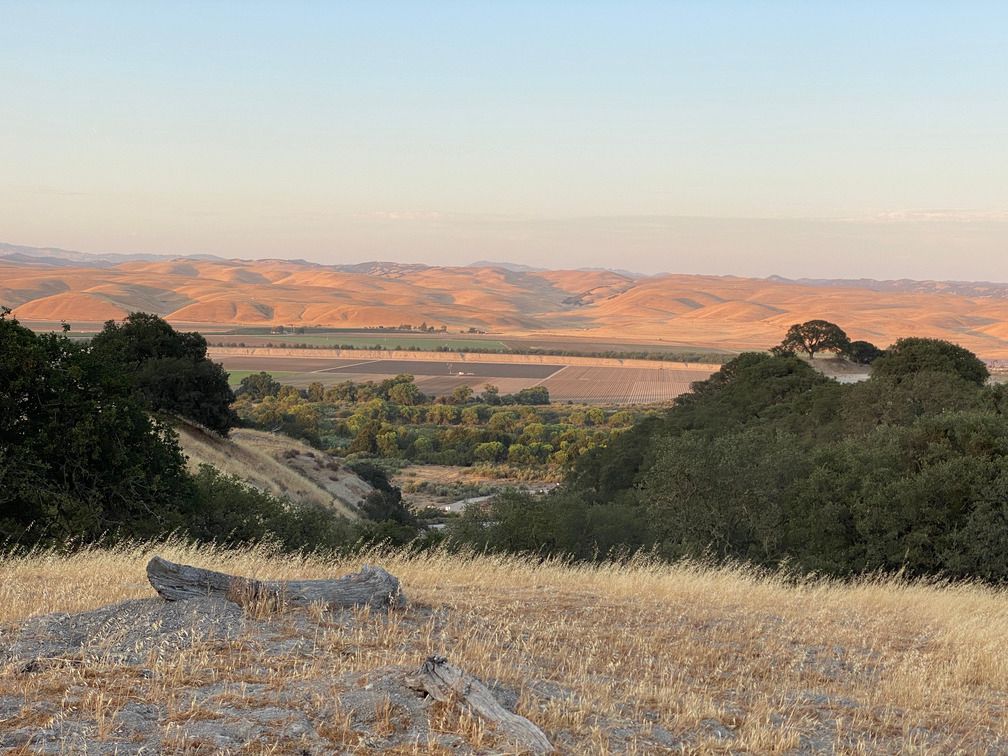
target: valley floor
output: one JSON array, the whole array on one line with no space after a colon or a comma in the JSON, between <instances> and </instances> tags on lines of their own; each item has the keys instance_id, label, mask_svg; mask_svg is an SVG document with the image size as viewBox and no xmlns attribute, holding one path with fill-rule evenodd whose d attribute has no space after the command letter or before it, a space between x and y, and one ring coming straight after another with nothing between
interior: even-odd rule
<instances>
[{"instance_id":1,"label":"valley floor","mask_svg":"<svg viewBox=\"0 0 1008 756\"><path fill-rule=\"evenodd\" d=\"M267 371L282 382L302 388L316 382L328 387L349 380L356 382L372 381L377 383L403 373L414 375L416 386L430 396L445 396L464 384L480 394L488 383L497 386L502 393L513 393L532 386L546 386L553 401L583 403L605 406L665 403L690 390L692 382L704 380L721 367L717 364L607 358L540 356L517 354L471 354L395 351L213 347L208 353L229 371L234 386L252 372Z\"/></svg>"},{"instance_id":2,"label":"valley floor","mask_svg":"<svg viewBox=\"0 0 1008 756\"><path fill-rule=\"evenodd\" d=\"M650 564L576 566L506 557L375 552L353 559L276 556L261 550L226 552L164 544L109 551L91 550L66 557L42 554L0 562L0 721L0 747L22 752L186 751L403 753L508 752L484 723L403 693L396 680L434 653L486 681L502 703L539 725L561 752L840 753L991 753L1008 751L1008 594L981 586L909 584L891 580L794 583L748 570ZM244 611L226 602L161 603L145 580L145 563L154 552L174 560L264 578L331 577L353 571L364 561L382 565L401 579L408 606L392 612Z\"/></svg>"}]
</instances>

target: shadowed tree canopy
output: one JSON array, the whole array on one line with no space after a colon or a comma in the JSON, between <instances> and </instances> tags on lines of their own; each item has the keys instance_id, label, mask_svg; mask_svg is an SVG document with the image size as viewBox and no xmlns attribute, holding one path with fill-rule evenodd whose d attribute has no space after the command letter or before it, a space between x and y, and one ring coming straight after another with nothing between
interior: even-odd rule
<instances>
[{"instance_id":1,"label":"shadowed tree canopy","mask_svg":"<svg viewBox=\"0 0 1008 756\"><path fill-rule=\"evenodd\" d=\"M102 331L91 340L91 353L113 365L130 379L137 393L151 410L179 415L194 421L225 436L236 420L230 406L235 397L228 383L228 375L221 365L208 359L206 338L195 332L179 332L160 317L145 313L132 313L121 323L107 321Z\"/></svg>"},{"instance_id":2,"label":"shadowed tree canopy","mask_svg":"<svg viewBox=\"0 0 1008 756\"><path fill-rule=\"evenodd\" d=\"M216 377L214 364L205 358L205 346L187 334L175 334L149 315L132 319L139 333L129 334L129 324L107 327L97 344L72 341L66 334L38 334L20 325L7 308L0 307L0 553L12 548L42 546L61 549L123 539L165 538L169 533L229 545L270 541L287 550L340 548L359 541L404 543L416 535L417 527L396 489L387 482L369 498L365 512L383 521L352 524L325 509L286 498L278 499L204 465L195 476L187 474L186 461L173 428L154 417L147 404L155 390L174 392L183 409L225 400L221 393L209 394L201 388L201 375Z\"/></svg>"},{"instance_id":3,"label":"shadowed tree canopy","mask_svg":"<svg viewBox=\"0 0 1008 756\"><path fill-rule=\"evenodd\" d=\"M261 370L259 373L251 374L242 378L240 384L239 391L248 396L255 401L260 401L269 396L277 396L281 388L281 384L275 380L271 374Z\"/></svg>"},{"instance_id":4,"label":"shadowed tree canopy","mask_svg":"<svg viewBox=\"0 0 1008 756\"><path fill-rule=\"evenodd\" d=\"M451 537L477 548L602 559L642 549L665 558L742 560L767 567L842 576L878 571L977 579L1008 585L1008 386L983 386L986 370L976 357L954 345L927 339L904 339L882 359L868 380L846 384L827 378L794 354L743 353L677 400L666 416L651 418L577 458L564 485L544 498L518 492L470 509L448 527Z\"/></svg>"},{"instance_id":5,"label":"shadowed tree canopy","mask_svg":"<svg viewBox=\"0 0 1008 756\"><path fill-rule=\"evenodd\" d=\"M791 352L802 351L808 354L810 359L814 357L816 353L824 351L845 352L850 342L845 332L837 325L825 320L811 320L800 324L793 324L786 334L780 346L783 350Z\"/></svg>"},{"instance_id":6,"label":"shadowed tree canopy","mask_svg":"<svg viewBox=\"0 0 1008 756\"><path fill-rule=\"evenodd\" d=\"M182 524L180 505L186 490L184 459L172 432L151 418L115 365L61 334L36 334L0 314L0 544L64 543L73 537L87 543L103 536L125 535L143 538L165 533Z\"/></svg>"},{"instance_id":7,"label":"shadowed tree canopy","mask_svg":"<svg viewBox=\"0 0 1008 756\"><path fill-rule=\"evenodd\" d=\"M844 353L845 357L852 362L864 365L870 365L883 354L883 351L869 341L857 340L850 343Z\"/></svg>"},{"instance_id":8,"label":"shadowed tree canopy","mask_svg":"<svg viewBox=\"0 0 1008 756\"><path fill-rule=\"evenodd\" d=\"M938 372L951 373L978 385L983 385L989 377L989 372L984 362L971 352L962 347L940 339L910 337L899 340L873 363L872 373L873 377L885 377L900 381L921 372Z\"/></svg>"}]
</instances>

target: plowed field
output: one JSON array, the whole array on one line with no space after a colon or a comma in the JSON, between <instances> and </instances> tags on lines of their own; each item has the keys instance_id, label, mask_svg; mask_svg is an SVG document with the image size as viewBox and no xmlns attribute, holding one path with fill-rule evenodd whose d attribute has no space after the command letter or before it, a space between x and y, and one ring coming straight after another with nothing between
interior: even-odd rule
<instances>
[{"instance_id":1,"label":"plowed field","mask_svg":"<svg viewBox=\"0 0 1008 756\"><path fill-rule=\"evenodd\" d=\"M469 361L445 362L417 359L370 359L356 360L255 355L243 356L226 355L219 358L226 368L240 375L257 370L276 373L280 382L302 387L317 381L329 386L348 379L356 382L377 381L402 373L415 374L418 387L427 394L437 396L451 393L459 385L468 384L478 393L487 384L497 385L502 393L514 393L522 388L541 385L548 389L552 400L560 402L581 402L600 405L646 404L666 402L689 390L691 383L709 377L712 367L670 367L668 363L642 366L563 364L563 358L556 358L556 365L533 362L504 362L497 363Z\"/></svg>"},{"instance_id":2,"label":"plowed field","mask_svg":"<svg viewBox=\"0 0 1008 756\"><path fill-rule=\"evenodd\" d=\"M645 404L670 401L681 394L689 391L691 383L709 377L710 371L690 369L594 367L570 365L539 384L547 387L553 400L583 402L593 404Z\"/></svg>"}]
</instances>

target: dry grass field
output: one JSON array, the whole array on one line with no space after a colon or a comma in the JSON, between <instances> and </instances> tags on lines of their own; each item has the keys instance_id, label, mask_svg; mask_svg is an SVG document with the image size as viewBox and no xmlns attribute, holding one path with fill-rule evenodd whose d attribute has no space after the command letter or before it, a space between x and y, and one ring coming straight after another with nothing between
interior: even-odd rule
<instances>
[{"instance_id":1,"label":"dry grass field","mask_svg":"<svg viewBox=\"0 0 1008 756\"><path fill-rule=\"evenodd\" d=\"M212 753L509 753L488 725L464 713L395 693L394 679L436 653L487 682L501 701L539 725L562 753L1004 753L1008 746L1008 595L977 585L909 584L891 580L789 582L778 576L692 565L669 566L639 561L624 565L578 566L509 557L422 555L377 551L358 558L279 557L262 549L232 553L163 544L64 555L40 554L0 562L0 639L8 650L0 675L0 743L12 752L134 752L144 744L159 752ZM237 632L215 637L201 621L207 600L185 607L160 603L145 580L143 567L151 554L231 572L270 578L329 577L355 570L362 561L381 564L400 577L408 606L390 613L246 610L244 617L217 610ZM88 628L63 648L51 650L53 628ZM117 602L144 599L107 612L31 620L53 612L86 613ZM172 630L171 642L150 643Z\"/></svg>"},{"instance_id":2,"label":"dry grass field","mask_svg":"<svg viewBox=\"0 0 1008 756\"><path fill-rule=\"evenodd\" d=\"M370 485L344 466L343 462L300 441L283 435L242 428L232 430L226 440L183 421L177 421L176 427L183 452L188 456L188 468L194 473L201 464L209 464L225 474L234 475L261 490L276 496L331 508L341 515L354 519L358 517L356 508L373 489Z\"/></svg>"}]
</instances>

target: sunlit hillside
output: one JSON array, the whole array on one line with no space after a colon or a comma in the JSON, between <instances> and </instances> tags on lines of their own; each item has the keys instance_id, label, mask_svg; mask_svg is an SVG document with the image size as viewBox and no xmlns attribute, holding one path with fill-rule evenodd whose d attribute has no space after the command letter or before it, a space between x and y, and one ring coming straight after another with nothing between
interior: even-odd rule
<instances>
[{"instance_id":1,"label":"sunlit hillside","mask_svg":"<svg viewBox=\"0 0 1008 756\"><path fill-rule=\"evenodd\" d=\"M293 324L355 327L427 323L447 326L450 331L473 328L501 333L562 334L647 339L726 349L763 348L777 342L790 324L821 317L841 324L851 336L885 346L906 335L938 337L955 341L988 359L1008 359L1008 291L1005 286L903 282L807 282L715 276L669 275L636 278L608 271L513 271L498 267L431 267L414 265L324 266L297 261L260 261L180 259L172 261L137 261L87 268L73 261L58 264L6 262L0 257L0 300L25 321L100 322L136 311L154 312L178 323L227 324Z\"/></svg>"},{"instance_id":2,"label":"sunlit hillside","mask_svg":"<svg viewBox=\"0 0 1008 756\"><path fill-rule=\"evenodd\" d=\"M262 491L298 502L313 504L333 509L341 515L353 518L358 516L356 508L373 489L370 485L347 468L343 462L298 440L283 435L250 429L233 429L226 439L179 420L176 424L180 444L188 459L188 467L195 472L201 464L208 464L228 475L233 475Z\"/></svg>"}]
</instances>

